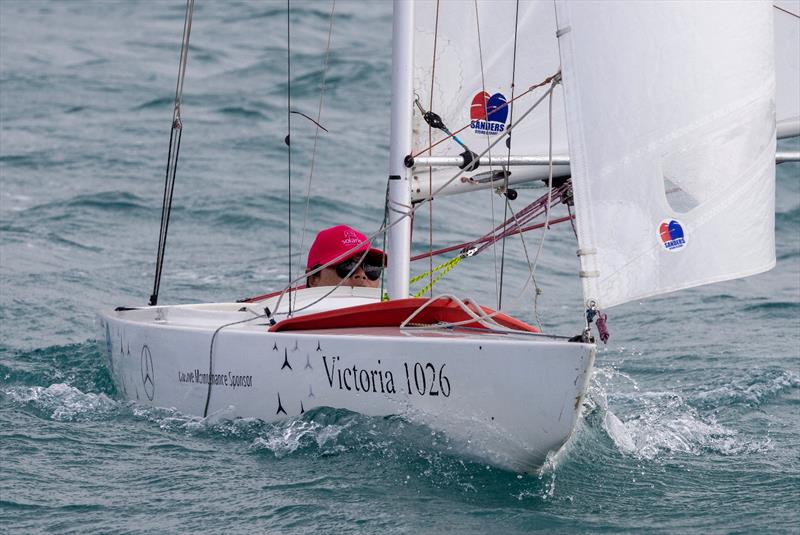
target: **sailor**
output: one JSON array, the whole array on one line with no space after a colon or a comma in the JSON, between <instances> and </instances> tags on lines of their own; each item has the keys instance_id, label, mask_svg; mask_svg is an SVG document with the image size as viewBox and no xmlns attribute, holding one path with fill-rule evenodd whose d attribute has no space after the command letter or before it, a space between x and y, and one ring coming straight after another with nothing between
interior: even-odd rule
<instances>
[{"instance_id":1,"label":"sailor","mask_svg":"<svg viewBox=\"0 0 800 535\"><path fill-rule=\"evenodd\" d=\"M387 258L384 252L373 247L365 235L346 225L340 225L319 231L310 249L308 255L306 273L335 260L333 265L327 266L317 273L307 277L307 287L346 285L352 287L378 287L382 270L387 264Z\"/></svg>"}]
</instances>

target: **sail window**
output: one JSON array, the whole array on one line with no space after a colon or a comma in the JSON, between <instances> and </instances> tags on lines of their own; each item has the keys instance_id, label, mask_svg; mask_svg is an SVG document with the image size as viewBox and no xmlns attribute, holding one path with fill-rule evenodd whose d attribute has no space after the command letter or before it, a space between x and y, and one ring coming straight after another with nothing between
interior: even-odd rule
<instances>
[{"instance_id":1,"label":"sail window","mask_svg":"<svg viewBox=\"0 0 800 535\"><path fill-rule=\"evenodd\" d=\"M667 201L672 210L678 213L685 213L693 209L699 204L698 200L683 189L667 177L664 177L664 188Z\"/></svg>"}]
</instances>

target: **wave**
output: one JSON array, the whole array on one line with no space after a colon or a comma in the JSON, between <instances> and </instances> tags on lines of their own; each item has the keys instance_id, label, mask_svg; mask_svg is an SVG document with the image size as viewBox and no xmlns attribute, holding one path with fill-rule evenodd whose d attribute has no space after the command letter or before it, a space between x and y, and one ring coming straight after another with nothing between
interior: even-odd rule
<instances>
[{"instance_id":1,"label":"wave","mask_svg":"<svg viewBox=\"0 0 800 535\"><path fill-rule=\"evenodd\" d=\"M710 408L716 408L726 405L745 405L752 408L758 407L781 394L794 390L800 389L800 376L794 372L780 369L770 369L757 372L755 375L732 381L699 393L693 396L693 404Z\"/></svg>"},{"instance_id":2,"label":"wave","mask_svg":"<svg viewBox=\"0 0 800 535\"><path fill-rule=\"evenodd\" d=\"M55 153L52 151L33 151L23 154L8 154L0 155L0 163L13 167L37 170L55 167L60 169L75 162L77 160L65 158L62 154Z\"/></svg>"},{"instance_id":3,"label":"wave","mask_svg":"<svg viewBox=\"0 0 800 535\"><path fill-rule=\"evenodd\" d=\"M241 106L228 106L217 109L217 112L226 115L238 118L249 119L267 120L268 118L265 114L258 110Z\"/></svg>"},{"instance_id":4,"label":"wave","mask_svg":"<svg viewBox=\"0 0 800 535\"><path fill-rule=\"evenodd\" d=\"M132 108L131 111L140 111L150 109L167 108L174 105L174 97L161 97L157 98L151 99L138 105Z\"/></svg>"},{"instance_id":5,"label":"wave","mask_svg":"<svg viewBox=\"0 0 800 535\"><path fill-rule=\"evenodd\" d=\"M63 203L64 206L74 209L77 208L89 208L112 212L142 210L148 210L150 209L143 199L132 193L123 191L107 191L90 194L79 195Z\"/></svg>"},{"instance_id":6,"label":"wave","mask_svg":"<svg viewBox=\"0 0 800 535\"><path fill-rule=\"evenodd\" d=\"M61 220L72 218L78 210L86 209L99 210L116 214L127 211L131 212L142 211L151 209L142 198L130 192L118 191L105 191L94 193L77 195L68 199L38 204L19 211L27 217L47 216Z\"/></svg>"},{"instance_id":7,"label":"wave","mask_svg":"<svg viewBox=\"0 0 800 535\"><path fill-rule=\"evenodd\" d=\"M773 313L782 315L785 313L794 314L796 315L800 309L800 303L792 301L764 301L764 302L748 305L741 308L742 312L762 312Z\"/></svg>"},{"instance_id":8,"label":"wave","mask_svg":"<svg viewBox=\"0 0 800 535\"><path fill-rule=\"evenodd\" d=\"M585 408L591 416L587 420L603 430L620 454L644 460L658 460L676 455L698 456L709 453L724 456L732 456L762 453L772 450L774 446L771 440L747 436L718 422L714 414L706 414L692 404L696 398L702 401L702 394L687 399L685 395L674 391L657 391L643 392L632 378L612 368L597 368L585 404ZM620 392L620 383L629 383L626 389L632 391Z\"/></svg>"},{"instance_id":9,"label":"wave","mask_svg":"<svg viewBox=\"0 0 800 535\"><path fill-rule=\"evenodd\" d=\"M658 458L666 454L682 453L697 456L710 452L726 456L765 452L771 450L773 446L770 440L752 440L741 437L737 431L729 429L718 423L712 418L705 419L686 406L681 398L675 399L669 394L663 395L668 401L666 405L653 405L647 412L623 422L614 412L606 410L603 420L603 428L621 453L631 455L637 458L651 460Z\"/></svg>"},{"instance_id":10,"label":"wave","mask_svg":"<svg viewBox=\"0 0 800 535\"><path fill-rule=\"evenodd\" d=\"M789 230L796 230L797 225L800 224L800 206L796 206L786 211L776 211L775 218L776 227L779 231L785 227Z\"/></svg>"},{"instance_id":11,"label":"wave","mask_svg":"<svg viewBox=\"0 0 800 535\"><path fill-rule=\"evenodd\" d=\"M97 392L112 397L116 395L116 389L102 358L96 342L91 340L80 343L53 346L31 350L13 349L6 346L0 346L0 376L5 384L32 387L36 385L48 385L64 383L86 392Z\"/></svg>"},{"instance_id":12,"label":"wave","mask_svg":"<svg viewBox=\"0 0 800 535\"><path fill-rule=\"evenodd\" d=\"M76 421L105 419L116 414L120 404L104 394L85 393L75 387L62 383L57 383L45 388L40 386L30 387L14 387L8 388L2 392L11 402L19 406L26 406L37 412L47 415L50 419L58 421Z\"/></svg>"}]
</instances>

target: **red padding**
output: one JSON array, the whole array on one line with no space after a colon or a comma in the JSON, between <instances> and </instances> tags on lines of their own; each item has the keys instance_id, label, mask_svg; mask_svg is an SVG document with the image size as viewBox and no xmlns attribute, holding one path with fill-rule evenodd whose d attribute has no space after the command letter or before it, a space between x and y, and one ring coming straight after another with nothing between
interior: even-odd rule
<instances>
[{"instance_id":1,"label":"red padding","mask_svg":"<svg viewBox=\"0 0 800 535\"><path fill-rule=\"evenodd\" d=\"M270 328L271 332L298 330L369 327L397 327L429 299L422 298L408 298L350 307L290 318L280 322ZM471 319L459 306L448 300L442 299L429 305L412 320L412 324L435 324L440 322L453 323ZM498 313L492 317L499 324L510 329L539 333L538 329L521 321L502 313ZM464 325L465 327L486 329L480 324L474 321ZM491 315L494 311L486 307L480 307L486 313Z\"/></svg>"}]
</instances>

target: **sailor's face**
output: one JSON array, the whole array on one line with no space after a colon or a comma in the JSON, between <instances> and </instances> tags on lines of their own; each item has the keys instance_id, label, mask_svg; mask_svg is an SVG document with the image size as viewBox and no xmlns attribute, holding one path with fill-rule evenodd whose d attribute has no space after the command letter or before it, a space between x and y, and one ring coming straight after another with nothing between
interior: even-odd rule
<instances>
[{"instance_id":1,"label":"sailor's face","mask_svg":"<svg viewBox=\"0 0 800 535\"><path fill-rule=\"evenodd\" d=\"M363 267L360 264L351 275L344 280L338 275L336 267L326 267L315 276L309 277L309 286L335 286L340 284L344 286L355 287L379 287L380 279L371 280L367 277Z\"/></svg>"}]
</instances>

